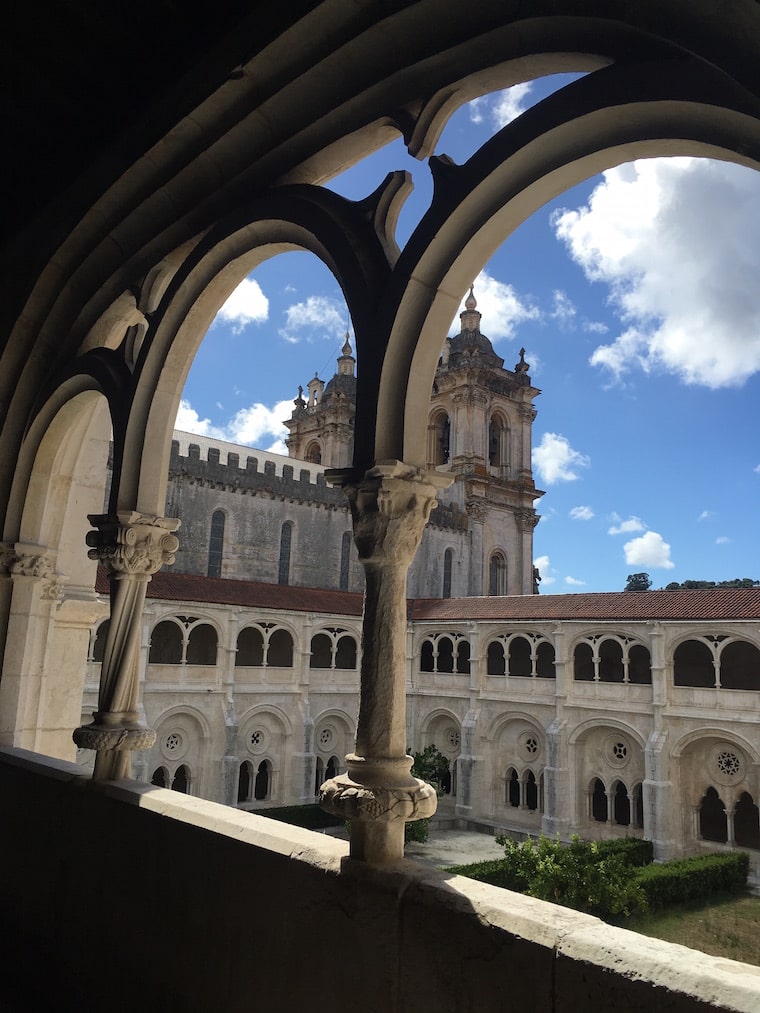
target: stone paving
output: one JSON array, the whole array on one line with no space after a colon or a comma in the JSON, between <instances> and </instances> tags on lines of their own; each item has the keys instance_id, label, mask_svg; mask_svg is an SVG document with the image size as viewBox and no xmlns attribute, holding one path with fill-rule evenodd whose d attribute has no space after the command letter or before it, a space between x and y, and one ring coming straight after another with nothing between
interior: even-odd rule
<instances>
[{"instance_id":1,"label":"stone paving","mask_svg":"<svg viewBox=\"0 0 760 1013\"><path fill-rule=\"evenodd\" d=\"M485 833L445 830L431 830L427 843L407 843L404 857L430 865L436 868L462 864L469 864L503 857L503 848L496 843L495 837Z\"/></svg>"}]
</instances>

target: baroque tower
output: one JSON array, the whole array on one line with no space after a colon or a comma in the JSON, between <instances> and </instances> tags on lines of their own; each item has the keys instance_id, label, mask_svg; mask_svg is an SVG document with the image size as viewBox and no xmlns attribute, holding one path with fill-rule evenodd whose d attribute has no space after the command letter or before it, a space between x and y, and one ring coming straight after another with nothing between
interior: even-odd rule
<instances>
[{"instance_id":1,"label":"baroque tower","mask_svg":"<svg viewBox=\"0 0 760 1013\"><path fill-rule=\"evenodd\" d=\"M531 468L532 424L537 414L532 401L541 391L532 385L522 349L514 370L508 370L480 328L481 317L472 288L460 315L461 333L446 339L435 375L428 418L428 468L450 472L456 477L452 487L438 494L439 508L434 511L409 576L408 593L412 596L437 597L534 593L533 530L539 518L532 504L544 493L535 487ZM291 418L285 421L289 456L330 468L351 466L356 393L355 361L347 333L334 377L326 384L316 374L307 386L308 400L300 387Z\"/></svg>"}]
</instances>

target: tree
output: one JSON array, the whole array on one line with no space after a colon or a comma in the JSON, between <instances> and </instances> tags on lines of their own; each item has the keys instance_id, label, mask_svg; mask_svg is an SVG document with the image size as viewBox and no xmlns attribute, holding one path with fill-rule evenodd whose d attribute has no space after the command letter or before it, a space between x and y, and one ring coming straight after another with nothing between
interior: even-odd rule
<instances>
[{"instance_id":1,"label":"tree","mask_svg":"<svg viewBox=\"0 0 760 1013\"><path fill-rule=\"evenodd\" d=\"M626 585L623 591L645 591L651 589L652 582L647 571L628 575Z\"/></svg>"}]
</instances>

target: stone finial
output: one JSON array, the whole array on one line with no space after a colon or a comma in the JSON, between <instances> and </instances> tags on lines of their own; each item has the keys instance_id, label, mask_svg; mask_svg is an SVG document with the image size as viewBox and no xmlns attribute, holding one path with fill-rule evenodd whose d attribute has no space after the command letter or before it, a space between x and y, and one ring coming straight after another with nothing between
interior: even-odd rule
<instances>
[{"instance_id":1,"label":"stone finial","mask_svg":"<svg viewBox=\"0 0 760 1013\"><path fill-rule=\"evenodd\" d=\"M474 296L474 282L470 288L469 294L465 301L465 306L468 311L472 311L476 309L477 305L476 300Z\"/></svg>"}]
</instances>

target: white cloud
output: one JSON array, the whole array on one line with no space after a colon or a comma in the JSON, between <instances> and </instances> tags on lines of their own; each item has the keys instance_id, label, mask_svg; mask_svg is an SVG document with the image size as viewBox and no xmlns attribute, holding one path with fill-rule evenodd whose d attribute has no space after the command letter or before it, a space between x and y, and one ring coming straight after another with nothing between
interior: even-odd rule
<instances>
[{"instance_id":1,"label":"white cloud","mask_svg":"<svg viewBox=\"0 0 760 1013\"><path fill-rule=\"evenodd\" d=\"M335 299L323 296L309 296L306 300L289 306L285 312L286 320L285 325L278 331L281 337L292 344L304 340L311 342L318 337L334 340L345 332L347 323L346 307Z\"/></svg>"},{"instance_id":2,"label":"white cloud","mask_svg":"<svg viewBox=\"0 0 760 1013\"><path fill-rule=\"evenodd\" d=\"M608 170L584 207L556 212L552 220L557 235L589 279L609 285L611 303L625 326L613 343L598 347L589 361L610 369L617 378L635 368L676 373L684 382L715 388L739 385L760 369L760 246L756 241L760 226L760 175L748 168L704 159L674 158L643 160Z\"/></svg>"},{"instance_id":3,"label":"white cloud","mask_svg":"<svg viewBox=\"0 0 760 1013\"><path fill-rule=\"evenodd\" d=\"M591 520L595 516L593 510L588 506L578 506L571 509L569 515L572 520L581 520L586 521Z\"/></svg>"},{"instance_id":4,"label":"white cloud","mask_svg":"<svg viewBox=\"0 0 760 1013\"><path fill-rule=\"evenodd\" d=\"M534 559L534 565L539 571L541 579L541 586L550 586L556 582L555 572L550 564L550 560L548 555L544 555Z\"/></svg>"},{"instance_id":5,"label":"white cloud","mask_svg":"<svg viewBox=\"0 0 760 1013\"><path fill-rule=\"evenodd\" d=\"M753 470L755 473L760 474L760 464L758 464Z\"/></svg>"},{"instance_id":6,"label":"white cloud","mask_svg":"<svg viewBox=\"0 0 760 1013\"><path fill-rule=\"evenodd\" d=\"M269 315L269 302L259 285L254 279L244 279L231 294L218 312L216 319L232 325L233 333L240 334L249 324L260 324L266 321Z\"/></svg>"},{"instance_id":7,"label":"white cloud","mask_svg":"<svg viewBox=\"0 0 760 1013\"><path fill-rule=\"evenodd\" d=\"M716 538L715 543L716 545L731 544L731 539L727 536L720 536Z\"/></svg>"},{"instance_id":8,"label":"white cloud","mask_svg":"<svg viewBox=\"0 0 760 1013\"><path fill-rule=\"evenodd\" d=\"M632 516L623 522L617 514L613 514L613 524L608 530L608 535L626 534L645 530L646 526L638 517Z\"/></svg>"},{"instance_id":9,"label":"white cloud","mask_svg":"<svg viewBox=\"0 0 760 1013\"><path fill-rule=\"evenodd\" d=\"M714 512L709 510L703 510L700 514L697 519L698 523L712 518L715 516Z\"/></svg>"},{"instance_id":10,"label":"white cloud","mask_svg":"<svg viewBox=\"0 0 760 1013\"><path fill-rule=\"evenodd\" d=\"M562 481L573 481L579 478L578 470L590 466L590 458L573 449L566 438L560 434L550 433L545 433L539 446L533 449L532 456L532 462L541 482L550 485Z\"/></svg>"},{"instance_id":11,"label":"white cloud","mask_svg":"<svg viewBox=\"0 0 760 1013\"><path fill-rule=\"evenodd\" d=\"M564 583L571 586L585 586L586 582L575 578L571 576L564 577Z\"/></svg>"},{"instance_id":12,"label":"white cloud","mask_svg":"<svg viewBox=\"0 0 760 1013\"><path fill-rule=\"evenodd\" d=\"M624 549L626 564L633 566L640 565L665 569L673 569L675 565L670 558L671 545L664 541L661 535L653 531L649 531L640 537L625 543Z\"/></svg>"},{"instance_id":13,"label":"white cloud","mask_svg":"<svg viewBox=\"0 0 760 1013\"><path fill-rule=\"evenodd\" d=\"M606 334L609 329L608 325L600 321L594 321L584 320L583 325L583 330L588 333L602 334Z\"/></svg>"},{"instance_id":14,"label":"white cloud","mask_svg":"<svg viewBox=\"0 0 760 1013\"><path fill-rule=\"evenodd\" d=\"M472 123L482 123L487 117L495 129L500 129L523 113L529 104L527 100L532 88L532 82L524 82L507 89L474 99L469 104L469 115Z\"/></svg>"},{"instance_id":15,"label":"white cloud","mask_svg":"<svg viewBox=\"0 0 760 1013\"><path fill-rule=\"evenodd\" d=\"M293 409L293 400L277 402L271 409L259 402L240 410L223 427L212 425L209 419L201 419L188 401L181 400L174 428L224 441L255 447L277 453L288 454L284 441L287 431L282 421L290 416Z\"/></svg>"},{"instance_id":16,"label":"white cloud","mask_svg":"<svg viewBox=\"0 0 760 1013\"><path fill-rule=\"evenodd\" d=\"M527 299L520 296L510 284L499 281L489 275L486 271L482 271L474 281L474 293L477 303L477 309L482 315L482 332L494 341L514 338L517 325L527 320L539 320L541 315L540 310ZM450 334L459 333L460 323L458 315L452 323Z\"/></svg>"},{"instance_id":17,"label":"white cloud","mask_svg":"<svg viewBox=\"0 0 760 1013\"><path fill-rule=\"evenodd\" d=\"M550 314L551 318L558 321L562 324L567 324L576 316L576 309L571 299L564 291L558 289L553 291L553 307Z\"/></svg>"}]
</instances>

